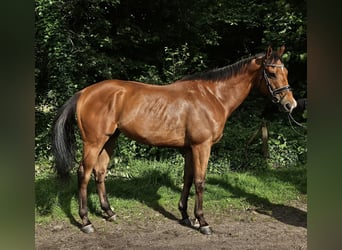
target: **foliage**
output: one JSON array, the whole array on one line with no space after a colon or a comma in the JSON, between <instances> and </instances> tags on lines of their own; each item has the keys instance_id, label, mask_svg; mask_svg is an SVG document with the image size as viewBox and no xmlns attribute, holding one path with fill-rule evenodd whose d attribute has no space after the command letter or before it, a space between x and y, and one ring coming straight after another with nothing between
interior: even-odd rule
<instances>
[{"instance_id":1,"label":"foliage","mask_svg":"<svg viewBox=\"0 0 342 250\"><path fill-rule=\"evenodd\" d=\"M36 26L35 67L36 83L36 136L35 141L37 166L36 171L40 173L51 164L50 143L50 133L51 123L58 107L77 91L89 85L104 79L115 78L141 81L157 84L165 84L176 80L188 74L233 63L242 57L264 51L270 43L274 48L285 43L287 50L284 56L284 60L289 70L289 80L297 98L306 97L306 2L279 0L267 3L259 0L247 1L237 1L181 0L168 1L136 0L99 0L83 1L79 0L63 1L37 0L35 8ZM245 101L229 120L225 129L225 134L220 143L213 147L209 168L212 173L221 173L229 169L252 169L272 167L287 167L306 162L306 135L298 136L289 125L287 119L275 111L275 115L269 120L270 137L269 146L271 155L270 159L264 159L261 154L261 139L257 139L246 149L245 144L264 118L265 102L260 97L253 96ZM111 166L116 165L125 173L129 172L127 168L134 159L168 160L177 164L182 161L177 150L144 146L120 136Z\"/></svg>"}]
</instances>

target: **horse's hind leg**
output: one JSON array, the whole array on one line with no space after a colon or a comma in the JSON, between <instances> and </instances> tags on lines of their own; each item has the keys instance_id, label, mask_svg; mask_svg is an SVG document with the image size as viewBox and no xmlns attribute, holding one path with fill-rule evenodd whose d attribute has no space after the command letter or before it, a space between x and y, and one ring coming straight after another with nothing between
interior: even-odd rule
<instances>
[{"instance_id":1,"label":"horse's hind leg","mask_svg":"<svg viewBox=\"0 0 342 250\"><path fill-rule=\"evenodd\" d=\"M109 161L114 149L115 141L119 134L120 133L115 133L106 143L98 158L98 161L94 169L94 172L97 190L102 210L107 214L107 220L115 220L116 216L111 207L106 194L105 181L106 174Z\"/></svg>"},{"instance_id":2,"label":"horse's hind leg","mask_svg":"<svg viewBox=\"0 0 342 250\"><path fill-rule=\"evenodd\" d=\"M79 200L79 215L82 221L82 226L81 230L84 232L89 233L94 231L94 228L91 223L88 217L87 196L87 188L93 169L97 162L99 151L99 149L90 144L84 144L83 160L81 162L78 171L78 178Z\"/></svg>"}]
</instances>

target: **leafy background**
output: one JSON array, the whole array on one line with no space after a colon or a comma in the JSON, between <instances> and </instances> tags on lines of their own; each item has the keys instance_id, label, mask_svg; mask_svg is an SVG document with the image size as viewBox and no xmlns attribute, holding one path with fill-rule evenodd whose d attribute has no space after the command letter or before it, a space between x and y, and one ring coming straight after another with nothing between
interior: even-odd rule
<instances>
[{"instance_id":1,"label":"leafy background","mask_svg":"<svg viewBox=\"0 0 342 250\"><path fill-rule=\"evenodd\" d=\"M283 59L289 71L289 81L294 90L294 94L297 99L306 98L306 60L306 1L288 1L282 0L267 2L259 0L249 1L243 0L239 1L179 0L168 1L142 0L92 0L88 1L78 0L63 1L35 0L35 76L36 104L35 149L36 173L42 173L51 166L52 158L50 151L50 135L51 123L58 108L77 91L89 85L105 79L118 79L135 80L157 84L168 84L188 74L230 64L244 57L265 51L269 44L276 48L285 43L286 49ZM227 169L240 170L260 168L292 167L306 163L307 143L306 129L291 126L286 115L279 112L270 102L256 93L252 93L227 122L224 138L213 148L208 171L221 173ZM114 166L123 173L129 172L129 162L134 158L142 158L181 162L177 150L144 146L120 136L110 168ZM262 154L262 141L259 135L249 145L245 144L265 120L268 124L270 157L265 159ZM294 116L300 123L306 123L306 113L295 112Z\"/></svg>"}]
</instances>

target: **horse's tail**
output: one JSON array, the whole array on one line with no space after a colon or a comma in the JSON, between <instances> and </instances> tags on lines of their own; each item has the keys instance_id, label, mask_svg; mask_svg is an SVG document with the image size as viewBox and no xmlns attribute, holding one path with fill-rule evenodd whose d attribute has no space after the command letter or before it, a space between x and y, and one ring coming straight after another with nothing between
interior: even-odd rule
<instances>
[{"instance_id":1,"label":"horse's tail","mask_svg":"<svg viewBox=\"0 0 342 250\"><path fill-rule=\"evenodd\" d=\"M54 123L52 129L52 152L54 156L54 166L58 176L64 178L68 177L70 171L74 165L75 161L75 144L76 146L75 130L76 118L75 120L76 104L79 97L79 93L77 93L67 101L59 110L55 118Z\"/></svg>"}]
</instances>

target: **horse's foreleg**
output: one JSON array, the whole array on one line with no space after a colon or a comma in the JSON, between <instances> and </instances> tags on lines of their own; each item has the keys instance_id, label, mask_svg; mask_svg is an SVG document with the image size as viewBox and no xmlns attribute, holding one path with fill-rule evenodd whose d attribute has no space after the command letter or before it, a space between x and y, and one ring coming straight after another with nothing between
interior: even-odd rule
<instances>
[{"instance_id":1,"label":"horse's foreleg","mask_svg":"<svg viewBox=\"0 0 342 250\"><path fill-rule=\"evenodd\" d=\"M200 225L200 232L204 234L211 234L212 232L209 226L204 217L203 208L203 196L205 183L205 179L208 161L210 155L211 145L210 141L199 145L196 145L192 147L194 167L194 177L195 193L196 191L195 198L195 207L194 212L195 216L198 220Z\"/></svg>"},{"instance_id":2,"label":"horse's foreleg","mask_svg":"<svg viewBox=\"0 0 342 250\"><path fill-rule=\"evenodd\" d=\"M187 150L184 158L185 158L184 172L183 183L183 188L180 200L178 206L179 209L181 213L182 217L181 223L188 226L192 226L192 222L190 221L189 216L187 212L188 202L188 198L191 186L193 182L193 173L192 158L192 154L191 150Z\"/></svg>"}]
</instances>

